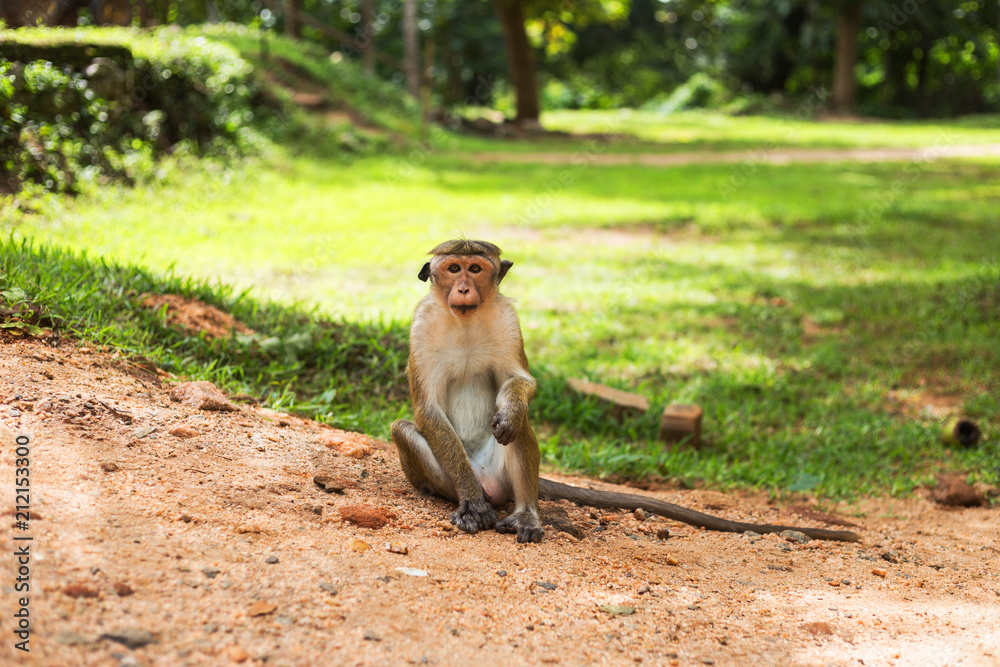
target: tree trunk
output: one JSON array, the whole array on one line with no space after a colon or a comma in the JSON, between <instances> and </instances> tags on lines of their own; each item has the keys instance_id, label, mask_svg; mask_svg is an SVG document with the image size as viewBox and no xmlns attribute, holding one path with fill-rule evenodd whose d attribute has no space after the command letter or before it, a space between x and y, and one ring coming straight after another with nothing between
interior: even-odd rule
<instances>
[{"instance_id":1,"label":"tree trunk","mask_svg":"<svg viewBox=\"0 0 1000 667\"><path fill-rule=\"evenodd\" d=\"M504 32L510 78L515 89L517 110L516 121L520 124L538 122L540 114L538 85L532 51L525 29L525 17L521 0L493 0Z\"/></svg>"},{"instance_id":2,"label":"tree trunk","mask_svg":"<svg viewBox=\"0 0 1000 667\"><path fill-rule=\"evenodd\" d=\"M420 73L418 49L418 38L416 0L404 0L403 15L404 49L404 59L406 66L407 89L411 96L418 100L420 93Z\"/></svg>"},{"instance_id":3,"label":"tree trunk","mask_svg":"<svg viewBox=\"0 0 1000 667\"><path fill-rule=\"evenodd\" d=\"M285 0L285 6L289 11L285 12L285 22L286 34L291 37L298 39L302 39L302 23L299 17L302 10L301 5L301 0Z\"/></svg>"},{"instance_id":4,"label":"tree trunk","mask_svg":"<svg viewBox=\"0 0 1000 667\"><path fill-rule=\"evenodd\" d=\"M856 87L855 67L857 62L858 44L858 35L860 30L861 2L858 0L844 7L839 18L837 48L832 95L832 105L834 110L840 113L848 113L852 111L854 106Z\"/></svg>"},{"instance_id":5,"label":"tree trunk","mask_svg":"<svg viewBox=\"0 0 1000 667\"><path fill-rule=\"evenodd\" d=\"M374 0L362 0L361 5L361 17L359 29L360 33L362 57L363 66L366 72L373 73L375 69L376 58L374 32Z\"/></svg>"}]
</instances>

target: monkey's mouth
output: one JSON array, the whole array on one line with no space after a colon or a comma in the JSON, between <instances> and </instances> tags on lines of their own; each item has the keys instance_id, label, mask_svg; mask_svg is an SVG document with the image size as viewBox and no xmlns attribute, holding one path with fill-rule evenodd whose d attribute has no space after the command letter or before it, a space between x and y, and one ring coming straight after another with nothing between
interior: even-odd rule
<instances>
[{"instance_id":1,"label":"monkey's mouth","mask_svg":"<svg viewBox=\"0 0 1000 667\"><path fill-rule=\"evenodd\" d=\"M463 318L468 317L476 311L478 307L477 305L451 305L450 308L458 317Z\"/></svg>"}]
</instances>

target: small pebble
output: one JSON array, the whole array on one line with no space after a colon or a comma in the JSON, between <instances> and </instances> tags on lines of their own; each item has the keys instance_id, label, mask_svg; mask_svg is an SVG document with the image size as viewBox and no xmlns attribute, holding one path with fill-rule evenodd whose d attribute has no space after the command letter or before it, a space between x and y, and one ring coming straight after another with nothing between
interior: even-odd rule
<instances>
[{"instance_id":1,"label":"small pebble","mask_svg":"<svg viewBox=\"0 0 1000 667\"><path fill-rule=\"evenodd\" d=\"M409 576L420 577L427 577L429 573L425 570L415 568L405 567L397 567L396 570L401 572Z\"/></svg>"},{"instance_id":2,"label":"small pebble","mask_svg":"<svg viewBox=\"0 0 1000 667\"><path fill-rule=\"evenodd\" d=\"M126 597L134 594L134 590L126 583L121 581L113 583L113 588L116 594L120 597Z\"/></svg>"},{"instance_id":3,"label":"small pebble","mask_svg":"<svg viewBox=\"0 0 1000 667\"><path fill-rule=\"evenodd\" d=\"M253 617L267 615L273 613L278 607L274 604L263 601L258 601L251 606L248 611L248 616Z\"/></svg>"},{"instance_id":4,"label":"small pebble","mask_svg":"<svg viewBox=\"0 0 1000 667\"><path fill-rule=\"evenodd\" d=\"M225 649L225 654L231 662L242 663L248 660L249 656L245 650L237 646L233 646Z\"/></svg>"},{"instance_id":5,"label":"small pebble","mask_svg":"<svg viewBox=\"0 0 1000 667\"><path fill-rule=\"evenodd\" d=\"M403 555L408 555L408 547L401 543L390 543L385 545L388 552Z\"/></svg>"},{"instance_id":6,"label":"small pebble","mask_svg":"<svg viewBox=\"0 0 1000 667\"><path fill-rule=\"evenodd\" d=\"M147 630L136 628L128 628L115 633L107 633L100 636L100 639L108 639L124 645L130 649L136 649L157 642L156 638Z\"/></svg>"},{"instance_id":7,"label":"small pebble","mask_svg":"<svg viewBox=\"0 0 1000 667\"><path fill-rule=\"evenodd\" d=\"M265 559L265 563L270 564L275 564L279 563L279 559L276 556L272 555Z\"/></svg>"},{"instance_id":8,"label":"small pebble","mask_svg":"<svg viewBox=\"0 0 1000 667\"><path fill-rule=\"evenodd\" d=\"M61 630L55 636L55 641L58 643L71 646L87 644L91 642L84 636L71 630Z\"/></svg>"},{"instance_id":9,"label":"small pebble","mask_svg":"<svg viewBox=\"0 0 1000 667\"><path fill-rule=\"evenodd\" d=\"M780 533L780 535L790 542L801 544L809 543L812 540L808 536L801 532L792 530L785 530Z\"/></svg>"},{"instance_id":10,"label":"small pebble","mask_svg":"<svg viewBox=\"0 0 1000 667\"><path fill-rule=\"evenodd\" d=\"M546 590L552 591L557 589L559 587L555 584L550 582L544 581L534 581L535 585Z\"/></svg>"},{"instance_id":11,"label":"small pebble","mask_svg":"<svg viewBox=\"0 0 1000 667\"><path fill-rule=\"evenodd\" d=\"M634 518L638 521L643 522L647 517L645 511L641 508L637 508L633 513Z\"/></svg>"},{"instance_id":12,"label":"small pebble","mask_svg":"<svg viewBox=\"0 0 1000 667\"><path fill-rule=\"evenodd\" d=\"M599 605L599 610L612 616L629 615L633 614L637 608L631 605Z\"/></svg>"},{"instance_id":13,"label":"small pebble","mask_svg":"<svg viewBox=\"0 0 1000 667\"><path fill-rule=\"evenodd\" d=\"M72 584L65 587L62 592L65 595L72 598L97 598L99 595L99 591L84 584Z\"/></svg>"}]
</instances>

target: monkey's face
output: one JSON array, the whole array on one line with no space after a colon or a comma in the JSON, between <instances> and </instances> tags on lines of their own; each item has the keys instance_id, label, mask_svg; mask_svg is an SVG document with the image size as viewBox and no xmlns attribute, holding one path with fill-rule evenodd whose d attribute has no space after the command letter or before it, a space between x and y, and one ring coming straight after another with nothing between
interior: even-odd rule
<instances>
[{"instance_id":1,"label":"monkey's face","mask_svg":"<svg viewBox=\"0 0 1000 667\"><path fill-rule=\"evenodd\" d=\"M444 299L451 312L460 319L470 318L493 298L497 288L496 267L485 257L476 255L468 256L460 256L452 255L439 258L433 265L432 274L434 287L440 297Z\"/></svg>"}]
</instances>

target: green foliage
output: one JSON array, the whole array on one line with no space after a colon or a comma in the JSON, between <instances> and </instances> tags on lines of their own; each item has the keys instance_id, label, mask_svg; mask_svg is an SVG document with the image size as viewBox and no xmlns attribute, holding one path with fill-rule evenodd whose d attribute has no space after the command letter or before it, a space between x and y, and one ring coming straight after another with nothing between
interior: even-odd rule
<instances>
[{"instance_id":1,"label":"green foliage","mask_svg":"<svg viewBox=\"0 0 1000 667\"><path fill-rule=\"evenodd\" d=\"M718 108L723 106L729 93L723 84L703 73L697 73L683 84L675 89L666 100L659 104L654 101L648 102L646 106L651 107L662 113L673 113L684 110L702 108Z\"/></svg>"},{"instance_id":2,"label":"green foliage","mask_svg":"<svg viewBox=\"0 0 1000 667\"><path fill-rule=\"evenodd\" d=\"M556 79L566 88L548 99L562 108L595 108L657 106L680 85L701 73L725 84L729 98L755 95L788 97L793 102L824 88L831 89L841 4L790 0L747 0L739 2L706 0L633 0L627 20L611 25L594 24L577 29L569 47L551 51L541 58L542 79ZM858 108L862 113L895 117L950 116L995 110L1000 97L997 3L990 0L970 0L960 3L902 3L890 0L862 3L858 75Z\"/></svg>"},{"instance_id":3,"label":"green foliage","mask_svg":"<svg viewBox=\"0 0 1000 667\"><path fill-rule=\"evenodd\" d=\"M339 52L332 56L322 47L314 43L294 40L281 35L221 26L206 25L191 29L213 41L233 47L265 81L260 83L272 97L285 98L288 90L300 90L319 94L326 108L353 114L357 122L345 122L332 134L328 126L315 122L299 113L295 105L275 100L274 105L281 108L284 122L272 124L268 134L275 139L315 147L317 142L329 149L357 153L380 152L390 147L383 133L388 131L398 143L406 144L419 134L421 118L417 103L397 86L366 73L357 63L344 59ZM331 146L331 136L340 143L337 147Z\"/></svg>"},{"instance_id":4,"label":"green foliage","mask_svg":"<svg viewBox=\"0 0 1000 667\"><path fill-rule=\"evenodd\" d=\"M190 154L234 160L261 152L269 139L298 146L303 151L344 158L408 146L420 132L420 115L416 104L396 87L364 73L356 63L331 60L321 47L232 25L179 28L169 27L146 32L119 28L53 29L22 29L14 33L16 41L0 41L0 55L20 58L19 64L0 59L0 145L10 179L6 190L26 189L27 200L37 190L77 193L89 184L119 178L131 183L155 175L157 160L168 154ZM321 91L324 107L318 114L301 110L288 91ZM341 112L337 120L326 120L326 110ZM89 74L85 71L100 61L102 70Z\"/></svg>"},{"instance_id":5,"label":"green foliage","mask_svg":"<svg viewBox=\"0 0 1000 667\"><path fill-rule=\"evenodd\" d=\"M0 141L15 188L27 182L55 192L79 192L84 183L109 178L124 178L130 182L152 173L153 158L180 143L189 143L201 152L242 153L251 150L257 138L252 126L258 89L250 76L252 69L233 49L200 36L167 29L146 33L124 29L23 29L14 34L16 41L4 40L1 53L21 60L0 59ZM121 64L110 58L90 60L106 51L119 56L123 47L127 56Z\"/></svg>"}]
</instances>

